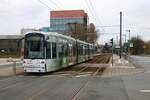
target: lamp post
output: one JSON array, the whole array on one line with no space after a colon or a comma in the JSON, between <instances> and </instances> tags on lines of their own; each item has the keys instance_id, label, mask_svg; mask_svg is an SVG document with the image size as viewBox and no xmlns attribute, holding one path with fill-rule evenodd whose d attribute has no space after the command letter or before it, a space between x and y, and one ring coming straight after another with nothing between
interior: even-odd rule
<instances>
[{"instance_id":1,"label":"lamp post","mask_svg":"<svg viewBox=\"0 0 150 100\"><path fill-rule=\"evenodd\" d=\"M122 57L122 12L120 12L120 60Z\"/></svg>"},{"instance_id":2,"label":"lamp post","mask_svg":"<svg viewBox=\"0 0 150 100\"><path fill-rule=\"evenodd\" d=\"M127 33L128 31L129 36L129 40L128 41L129 45L128 50L129 60L130 62L130 30L126 30Z\"/></svg>"}]
</instances>

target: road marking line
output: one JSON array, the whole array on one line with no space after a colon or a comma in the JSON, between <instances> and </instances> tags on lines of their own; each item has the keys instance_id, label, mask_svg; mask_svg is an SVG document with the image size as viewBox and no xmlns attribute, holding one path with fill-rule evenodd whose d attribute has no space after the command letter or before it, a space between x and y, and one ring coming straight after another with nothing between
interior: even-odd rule
<instances>
[{"instance_id":1,"label":"road marking line","mask_svg":"<svg viewBox=\"0 0 150 100\"><path fill-rule=\"evenodd\" d=\"M41 91L36 94L35 94L28 98L28 100L32 100L41 94L47 91L47 89L42 91Z\"/></svg>"},{"instance_id":2,"label":"road marking line","mask_svg":"<svg viewBox=\"0 0 150 100\"><path fill-rule=\"evenodd\" d=\"M140 90L140 92L146 93L150 93L150 90Z\"/></svg>"},{"instance_id":3,"label":"road marking line","mask_svg":"<svg viewBox=\"0 0 150 100\"><path fill-rule=\"evenodd\" d=\"M17 76L13 76L5 79L1 79L0 82L2 81L6 81L14 78L15 77Z\"/></svg>"}]
</instances>

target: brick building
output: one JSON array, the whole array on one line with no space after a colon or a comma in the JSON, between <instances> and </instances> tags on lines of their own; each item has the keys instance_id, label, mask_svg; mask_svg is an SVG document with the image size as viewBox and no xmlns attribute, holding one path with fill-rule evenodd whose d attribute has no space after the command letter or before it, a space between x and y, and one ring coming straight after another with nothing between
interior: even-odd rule
<instances>
[{"instance_id":1,"label":"brick building","mask_svg":"<svg viewBox=\"0 0 150 100\"><path fill-rule=\"evenodd\" d=\"M88 17L87 13L84 12L84 10L63 10L61 11L51 11L50 14L50 26L53 30L54 31L62 34L69 35L71 35L68 33L74 33L76 32L72 32L71 29L74 28L75 28L77 33L78 29L77 31L77 26L78 26L82 27L81 26L85 29L83 30L86 30L88 23Z\"/></svg>"}]
</instances>

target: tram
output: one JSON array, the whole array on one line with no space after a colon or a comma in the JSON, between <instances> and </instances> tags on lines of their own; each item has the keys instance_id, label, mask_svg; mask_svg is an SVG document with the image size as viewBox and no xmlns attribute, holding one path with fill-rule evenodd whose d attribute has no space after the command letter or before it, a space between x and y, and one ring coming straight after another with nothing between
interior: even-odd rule
<instances>
[{"instance_id":1,"label":"tram","mask_svg":"<svg viewBox=\"0 0 150 100\"><path fill-rule=\"evenodd\" d=\"M83 41L67 36L53 32L47 32L35 31L31 31L33 32L28 32L25 34L24 41L24 56L23 63L24 71L29 73L32 72L41 73L55 71L69 66L83 62L88 60L92 58L94 53L94 48L93 44L87 43Z\"/></svg>"}]
</instances>

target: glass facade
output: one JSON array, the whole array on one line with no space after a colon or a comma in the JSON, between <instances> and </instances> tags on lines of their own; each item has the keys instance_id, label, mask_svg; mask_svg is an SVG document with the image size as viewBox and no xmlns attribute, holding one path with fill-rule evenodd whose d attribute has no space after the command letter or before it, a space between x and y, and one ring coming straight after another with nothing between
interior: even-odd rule
<instances>
[{"instance_id":1,"label":"glass facade","mask_svg":"<svg viewBox=\"0 0 150 100\"><path fill-rule=\"evenodd\" d=\"M51 18L50 21L51 28L56 31L65 31L69 29L68 24L70 23L74 23L85 24L84 18Z\"/></svg>"}]
</instances>

